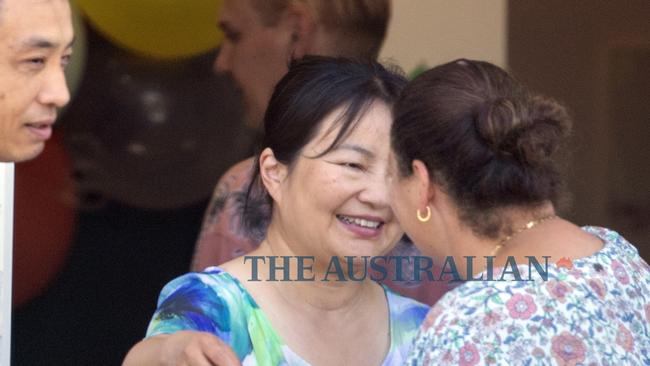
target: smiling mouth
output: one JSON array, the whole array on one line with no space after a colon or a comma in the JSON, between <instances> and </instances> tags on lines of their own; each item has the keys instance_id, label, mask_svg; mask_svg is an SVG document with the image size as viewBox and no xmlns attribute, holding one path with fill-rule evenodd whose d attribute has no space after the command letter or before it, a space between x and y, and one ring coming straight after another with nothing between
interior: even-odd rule
<instances>
[{"instance_id":1,"label":"smiling mouth","mask_svg":"<svg viewBox=\"0 0 650 366\"><path fill-rule=\"evenodd\" d=\"M335 215L339 220L346 224L360 226L358 227L369 229L377 229L384 225L384 222L357 218L349 216L341 215Z\"/></svg>"}]
</instances>

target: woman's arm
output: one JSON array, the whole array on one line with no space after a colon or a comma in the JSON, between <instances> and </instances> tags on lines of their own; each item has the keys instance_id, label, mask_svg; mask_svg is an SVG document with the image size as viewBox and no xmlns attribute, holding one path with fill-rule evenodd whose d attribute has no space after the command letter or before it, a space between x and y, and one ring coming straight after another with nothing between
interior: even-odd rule
<instances>
[{"instance_id":1,"label":"woman's arm","mask_svg":"<svg viewBox=\"0 0 650 366\"><path fill-rule=\"evenodd\" d=\"M122 366L159 366L185 365L192 366L209 366L213 365L226 366L237 366L241 364L234 351L217 337L207 332L187 331L181 331L171 334L161 334L144 339L135 345L128 353Z\"/></svg>"}]
</instances>

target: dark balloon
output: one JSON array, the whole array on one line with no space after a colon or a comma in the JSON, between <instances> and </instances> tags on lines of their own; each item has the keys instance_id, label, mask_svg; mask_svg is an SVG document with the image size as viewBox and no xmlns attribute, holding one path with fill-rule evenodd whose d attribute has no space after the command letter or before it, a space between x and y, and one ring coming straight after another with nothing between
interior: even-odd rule
<instances>
[{"instance_id":1,"label":"dark balloon","mask_svg":"<svg viewBox=\"0 0 650 366\"><path fill-rule=\"evenodd\" d=\"M217 51L182 60L157 60L132 54L109 43L90 28L88 33L89 47L85 75L76 97L61 122L65 129L66 142L73 157L76 177L86 206L99 203L105 198L112 198L137 207L159 209L187 206L209 196L220 175L232 164L250 154L252 135L241 122L241 105L229 78L213 75L212 66Z\"/></svg>"}]
</instances>

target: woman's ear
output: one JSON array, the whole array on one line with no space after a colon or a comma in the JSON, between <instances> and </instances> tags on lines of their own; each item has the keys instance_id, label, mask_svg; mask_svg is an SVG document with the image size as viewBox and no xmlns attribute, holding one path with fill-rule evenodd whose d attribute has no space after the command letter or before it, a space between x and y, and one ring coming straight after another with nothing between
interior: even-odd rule
<instances>
[{"instance_id":1,"label":"woman's ear","mask_svg":"<svg viewBox=\"0 0 650 366\"><path fill-rule=\"evenodd\" d=\"M426 210L426 207L432 204L435 197L435 193L436 189L435 184L433 184L430 178L428 170L426 166L422 161L418 160L414 160L412 163L412 169L416 177L417 181L416 187L418 196L418 207L422 210Z\"/></svg>"},{"instance_id":2,"label":"woman's ear","mask_svg":"<svg viewBox=\"0 0 650 366\"><path fill-rule=\"evenodd\" d=\"M275 202L280 202L282 193L281 186L287 174L287 167L276 159L272 149L267 147L262 152L259 159L260 177L263 184L269 194Z\"/></svg>"}]
</instances>

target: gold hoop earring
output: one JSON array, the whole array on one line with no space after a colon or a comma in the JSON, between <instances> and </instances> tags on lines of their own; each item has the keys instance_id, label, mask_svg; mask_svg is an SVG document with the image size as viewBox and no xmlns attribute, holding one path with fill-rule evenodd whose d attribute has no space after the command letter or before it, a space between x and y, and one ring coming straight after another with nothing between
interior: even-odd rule
<instances>
[{"instance_id":1,"label":"gold hoop earring","mask_svg":"<svg viewBox=\"0 0 650 366\"><path fill-rule=\"evenodd\" d=\"M422 216L419 209L418 208L416 212L417 218L420 222L427 222L430 220L431 216L431 210L429 206L426 206L426 216L422 217Z\"/></svg>"}]
</instances>

